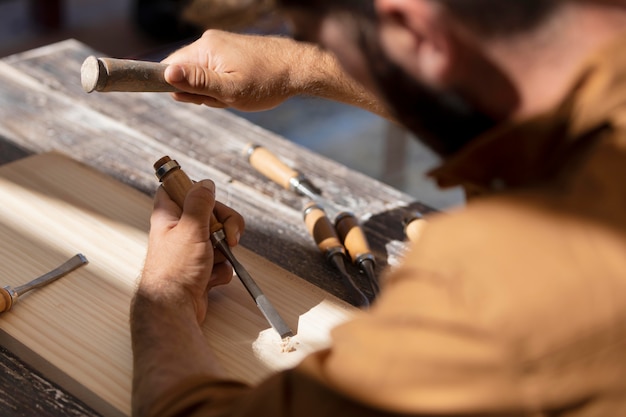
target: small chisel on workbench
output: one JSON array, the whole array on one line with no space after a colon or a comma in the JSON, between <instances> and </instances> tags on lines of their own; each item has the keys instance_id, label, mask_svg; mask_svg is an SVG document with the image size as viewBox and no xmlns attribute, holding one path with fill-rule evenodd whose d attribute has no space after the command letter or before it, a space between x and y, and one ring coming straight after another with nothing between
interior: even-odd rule
<instances>
[{"instance_id":1,"label":"small chisel on workbench","mask_svg":"<svg viewBox=\"0 0 626 417\"><path fill-rule=\"evenodd\" d=\"M248 144L244 150L244 155L246 155L249 163L259 172L269 179L286 189L307 197L326 210L332 208L333 204L321 196L321 191L316 187L302 174L283 163L279 158L267 149L259 145L253 144Z\"/></svg>"},{"instance_id":2,"label":"small chisel on workbench","mask_svg":"<svg viewBox=\"0 0 626 417\"><path fill-rule=\"evenodd\" d=\"M53 270L48 272L41 276L23 285L13 288L7 286L0 289L0 313L9 311L17 301L20 296L32 290L46 285L60 278L88 262L84 255L80 254L77 254L61 265Z\"/></svg>"},{"instance_id":3,"label":"small chisel on workbench","mask_svg":"<svg viewBox=\"0 0 626 417\"><path fill-rule=\"evenodd\" d=\"M415 243L419 240L423 231L427 224L427 222L420 213L415 212L404 217L403 222L404 232L409 242Z\"/></svg>"},{"instance_id":4,"label":"small chisel on workbench","mask_svg":"<svg viewBox=\"0 0 626 417\"><path fill-rule=\"evenodd\" d=\"M89 93L93 91L104 92L118 91L123 92L172 92L180 91L165 81L164 74L167 64L155 62L113 58L89 56L84 61L81 67L81 84L85 92Z\"/></svg>"},{"instance_id":5,"label":"small chisel on workbench","mask_svg":"<svg viewBox=\"0 0 626 417\"><path fill-rule=\"evenodd\" d=\"M360 307L366 307L370 304L368 299L362 291L358 287L348 272L345 265L345 251L344 247L341 243L332 224L321 207L320 207L313 202L305 207L303 214L308 231L315 241L318 247L328 260L339 271L341 279L346 289L353 304Z\"/></svg>"},{"instance_id":6,"label":"small chisel on workbench","mask_svg":"<svg viewBox=\"0 0 626 417\"><path fill-rule=\"evenodd\" d=\"M271 180L287 189L309 198L326 213L329 209L333 212L328 216L335 219L335 225L343 243L353 262L367 277L374 295L379 292L379 287L374 270L375 262L364 232L356 218L351 213L341 210L333 203L321 195L321 191L316 187L302 174L286 165L275 155L265 148L251 143L244 150L250 164L259 172Z\"/></svg>"},{"instance_id":7,"label":"small chisel on workbench","mask_svg":"<svg viewBox=\"0 0 626 417\"><path fill-rule=\"evenodd\" d=\"M212 245L221 252L230 263L246 289L251 296L266 319L279 335L283 339L293 336L293 332L279 314L241 263L236 259L226 241L222 223L212 214L210 226ZM182 208L186 196L193 183L177 162L168 156L164 156L154 164L155 173L168 195Z\"/></svg>"}]
</instances>

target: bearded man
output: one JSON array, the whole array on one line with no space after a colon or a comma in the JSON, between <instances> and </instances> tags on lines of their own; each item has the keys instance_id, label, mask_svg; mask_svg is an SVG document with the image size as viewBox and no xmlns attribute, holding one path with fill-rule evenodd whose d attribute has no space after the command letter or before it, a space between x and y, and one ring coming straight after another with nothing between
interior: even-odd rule
<instances>
[{"instance_id":1,"label":"bearded man","mask_svg":"<svg viewBox=\"0 0 626 417\"><path fill-rule=\"evenodd\" d=\"M331 347L306 357L296 368L280 372L253 387L223 378L203 339L199 324L206 314L206 290L231 278L229 265L214 261L211 245L202 234L215 203L213 184L207 181L195 185L181 213L161 189L157 194L145 269L131 309L134 362L133 410L136 415L175 416L558 416L577 417L626 415L626 132L626 1L615 0L283 0L278 3L292 24L297 39L237 35L213 31L167 58L166 80L183 91L173 95L178 101L259 111L279 104L292 95L305 94L334 99L366 108L403 124L443 157L442 165L430 173L442 187L462 185L469 195L464 208L431 218L426 229L396 270L388 274L373 308L333 330ZM243 219L230 212L226 230L232 245L243 228Z\"/></svg>"}]
</instances>

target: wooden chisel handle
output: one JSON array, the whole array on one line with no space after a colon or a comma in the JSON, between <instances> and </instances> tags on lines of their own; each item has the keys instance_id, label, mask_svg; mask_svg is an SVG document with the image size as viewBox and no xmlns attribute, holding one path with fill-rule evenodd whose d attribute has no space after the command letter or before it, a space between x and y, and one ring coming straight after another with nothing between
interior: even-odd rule
<instances>
[{"instance_id":1,"label":"wooden chisel handle","mask_svg":"<svg viewBox=\"0 0 626 417\"><path fill-rule=\"evenodd\" d=\"M51 283L79 267L88 263L87 258L80 253L75 255L58 267L32 280L27 283L14 288L7 286L0 288L0 313L9 311L18 300L18 297L34 289L42 287Z\"/></svg>"},{"instance_id":2,"label":"wooden chisel handle","mask_svg":"<svg viewBox=\"0 0 626 417\"><path fill-rule=\"evenodd\" d=\"M81 83L85 92L89 93L93 91L106 92L116 91L131 92L173 92L179 90L165 81L164 72L168 65L155 62L111 58L90 56L86 58L81 67Z\"/></svg>"},{"instance_id":3,"label":"wooden chisel handle","mask_svg":"<svg viewBox=\"0 0 626 417\"><path fill-rule=\"evenodd\" d=\"M244 149L244 153L247 154L249 163L258 171L265 176L288 190L292 189L291 180L300 176L299 172L291 168L285 164L275 155L264 147L254 144L250 144Z\"/></svg>"},{"instance_id":4,"label":"wooden chisel handle","mask_svg":"<svg viewBox=\"0 0 626 417\"><path fill-rule=\"evenodd\" d=\"M338 214L335 220L335 225L338 235L346 249L354 264L357 265L364 259L369 259L374 260L374 257L371 252L367 239L363 230L360 226L358 221L354 215L347 212Z\"/></svg>"},{"instance_id":5,"label":"wooden chisel handle","mask_svg":"<svg viewBox=\"0 0 626 417\"><path fill-rule=\"evenodd\" d=\"M8 311L11 309L17 297L14 291L9 287L0 288L0 313Z\"/></svg>"},{"instance_id":6,"label":"wooden chisel handle","mask_svg":"<svg viewBox=\"0 0 626 417\"><path fill-rule=\"evenodd\" d=\"M369 246L366 236L357 219L352 213L346 212L342 212L335 218L335 228L354 265L355 265L367 276L370 287L374 296L380 292L380 288L374 270L376 262L373 254Z\"/></svg>"},{"instance_id":7,"label":"wooden chisel handle","mask_svg":"<svg viewBox=\"0 0 626 417\"><path fill-rule=\"evenodd\" d=\"M344 261L345 255L345 250L338 237L334 227L322 209L313 202L305 207L304 212L304 218L307 228L317 244L319 249L325 254L329 262L333 264L338 269L340 276L353 303L358 306L365 307L369 306L369 300L365 295L358 287L346 270Z\"/></svg>"},{"instance_id":8,"label":"wooden chisel handle","mask_svg":"<svg viewBox=\"0 0 626 417\"><path fill-rule=\"evenodd\" d=\"M340 252L345 255L345 250L332 224L322 209L313 202L305 207L304 212L304 221L311 236L312 236L321 252L327 256L331 256L335 253Z\"/></svg>"},{"instance_id":9,"label":"wooden chisel handle","mask_svg":"<svg viewBox=\"0 0 626 417\"><path fill-rule=\"evenodd\" d=\"M163 187L173 201L182 209L183 208L185 197L194 183L181 168L177 161L173 160L168 156L164 156L153 164L157 178L161 181ZM223 225L212 212L210 223L210 230L212 234L222 229Z\"/></svg>"},{"instance_id":10,"label":"wooden chisel handle","mask_svg":"<svg viewBox=\"0 0 626 417\"><path fill-rule=\"evenodd\" d=\"M416 214L404 220L404 231L408 241L413 243L417 242L420 238L428 222L420 215Z\"/></svg>"}]
</instances>

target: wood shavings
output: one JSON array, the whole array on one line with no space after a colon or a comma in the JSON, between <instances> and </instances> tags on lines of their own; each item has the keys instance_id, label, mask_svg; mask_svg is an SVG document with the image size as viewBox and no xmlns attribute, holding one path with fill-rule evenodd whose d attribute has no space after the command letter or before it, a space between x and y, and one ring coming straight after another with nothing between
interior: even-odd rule
<instances>
[{"instance_id":1,"label":"wood shavings","mask_svg":"<svg viewBox=\"0 0 626 417\"><path fill-rule=\"evenodd\" d=\"M295 352L296 350L296 345L299 343L295 341L292 341L292 337L288 336L281 340L281 353L286 353Z\"/></svg>"}]
</instances>

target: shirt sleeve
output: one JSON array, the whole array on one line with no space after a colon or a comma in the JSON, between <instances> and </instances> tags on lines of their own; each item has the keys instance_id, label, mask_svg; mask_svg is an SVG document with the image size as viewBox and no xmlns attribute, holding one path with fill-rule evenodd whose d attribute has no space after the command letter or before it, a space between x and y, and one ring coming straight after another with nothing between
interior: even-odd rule
<instances>
[{"instance_id":1,"label":"shirt sleeve","mask_svg":"<svg viewBox=\"0 0 626 417\"><path fill-rule=\"evenodd\" d=\"M332 348L309 355L297 368L276 374L253 388L243 384L200 376L184 381L162 398L151 415L163 417L176 416L234 416L243 417L264 415L273 416L352 416L367 417L393 413L446 413L484 410L497 404L500 410L516 401L506 397L513 391L509 389L516 379L503 364L508 358L494 336L473 322L463 302L462 291L454 281L407 264L390 276L383 294L369 311L332 330Z\"/></svg>"},{"instance_id":2,"label":"shirt sleeve","mask_svg":"<svg viewBox=\"0 0 626 417\"><path fill-rule=\"evenodd\" d=\"M236 382L220 381L208 376L199 375L183 381L163 396L154 406L149 415L163 417L256 417L261 416L284 417L288 416L309 417L340 416L351 417L390 417L388 411L375 409L353 400L335 391L307 373L296 368L276 374L253 388Z\"/></svg>"}]
</instances>

